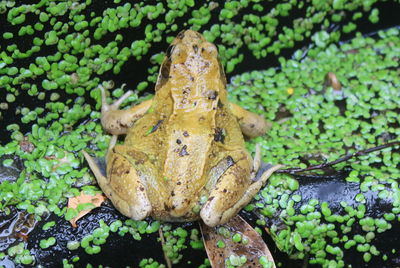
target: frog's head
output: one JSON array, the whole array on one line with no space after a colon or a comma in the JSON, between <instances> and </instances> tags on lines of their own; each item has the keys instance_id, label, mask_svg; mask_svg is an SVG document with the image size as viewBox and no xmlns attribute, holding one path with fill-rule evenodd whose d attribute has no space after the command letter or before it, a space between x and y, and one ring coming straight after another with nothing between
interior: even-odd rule
<instances>
[{"instance_id":1,"label":"frog's head","mask_svg":"<svg viewBox=\"0 0 400 268\"><path fill-rule=\"evenodd\" d=\"M172 43L167 52L167 56L171 58L172 61L179 61L187 59L189 57L201 57L205 59L212 60L218 59L218 53L217 49L215 45L209 42L199 33L195 31L191 30L184 30L179 33Z\"/></svg>"},{"instance_id":2,"label":"frog's head","mask_svg":"<svg viewBox=\"0 0 400 268\"><path fill-rule=\"evenodd\" d=\"M191 30L184 30L179 33L170 46L167 51L166 56L160 70L159 82L167 82L168 79L172 77L175 81L182 80L192 81L207 80L219 80L222 84L226 85L226 80L224 72L218 56L218 51L215 45L209 42L198 32Z\"/></svg>"}]
</instances>

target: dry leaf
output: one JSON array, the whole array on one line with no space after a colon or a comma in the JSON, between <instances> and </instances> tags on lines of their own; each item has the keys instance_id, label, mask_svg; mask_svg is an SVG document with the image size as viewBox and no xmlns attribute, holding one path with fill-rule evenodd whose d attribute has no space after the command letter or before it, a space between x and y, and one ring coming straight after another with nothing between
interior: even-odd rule
<instances>
[{"instance_id":1,"label":"dry leaf","mask_svg":"<svg viewBox=\"0 0 400 268\"><path fill-rule=\"evenodd\" d=\"M96 194L95 196L89 195L86 194L82 191L79 196L69 198L68 203L68 208L76 209L77 208L79 204L91 203L92 204L96 207L98 207L104 202L106 198L104 195L100 194ZM86 209L88 210L83 210L78 213L78 215L70 220L71 225L75 228L77 227L76 222L78 220L85 215L91 211L91 209Z\"/></svg>"},{"instance_id":2,"label":"dry leaf","mask_svg":"<svg viewBox=\"0 0 400 268\"><path fill-rule=\"evenodd\" d=\"M276 267L271 253L260 235L243 219L238 215L237 215L225 224L220 226L211 228L203 223L200 224L207 254L213 268L221 268L225 267L225 260L228 258L233 258L230 256L245 256L247 261L243 264L243 267L262 267L259 260L262 256L272 263L271 267L275 268ZM241 242L234 242L232 236L235 234L240 234L241 238ZM247 244L242 242L247 239ZM220 229L221 227L226 229Z\"/></svg>"}]
</instances>

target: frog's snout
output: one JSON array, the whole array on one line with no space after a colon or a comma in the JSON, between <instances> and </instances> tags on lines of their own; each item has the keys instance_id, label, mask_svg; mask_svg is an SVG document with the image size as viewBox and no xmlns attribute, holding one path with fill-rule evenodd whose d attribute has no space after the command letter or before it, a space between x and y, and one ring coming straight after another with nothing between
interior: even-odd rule
<instances>
[{"instance_id":1,"label":"frog's snout","mask_svg":"<svg viewBox=\"0 0 400 268\"><path fill-rule=\"evenodd\" d=\"M199 33L195 31L188 29L189 30L184 30L180 32L177 36L177 38L182 40L183 42L188 41L192 41L190 42L197 41L203 41L204 39L204 37Z\"/></svg>"}]
</instances>

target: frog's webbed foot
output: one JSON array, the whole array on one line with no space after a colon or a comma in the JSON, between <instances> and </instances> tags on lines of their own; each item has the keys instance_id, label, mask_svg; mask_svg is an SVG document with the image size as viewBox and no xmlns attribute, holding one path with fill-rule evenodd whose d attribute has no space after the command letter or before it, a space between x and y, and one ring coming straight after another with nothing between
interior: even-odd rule
<instances>
[{"instance_id":1,"label":"frog's webbed foot","mask_svg":"<svg viewBox=\"0 0 400 268\"><path fill-rule=\"evenodd\" d=\"M107 168L108 177L106 177L101 171L92 157L84 151L82 152L95 176L100 187L105 194L112 202L118 211L120 211L122 214L135 220L141 220L148 216L152 212L152 207L148 198L145 188L133 166L125 158L118 154L111 151L109 156L107 158L108 162L113 163L112 168Z\"/></svg>"}]
</instances>

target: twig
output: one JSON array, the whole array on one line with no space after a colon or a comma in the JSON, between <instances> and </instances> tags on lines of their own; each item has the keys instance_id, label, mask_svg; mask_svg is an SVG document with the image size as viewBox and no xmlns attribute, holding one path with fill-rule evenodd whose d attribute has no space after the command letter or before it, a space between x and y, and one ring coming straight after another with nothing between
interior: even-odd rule
<instances>
[{"instance_id":1,"label":"twig","mask_svg":"<svg viewBox=\"0 0 400 268\"><path fill-rule=\"evenodd\" d=\"M162 229L160 226L159 230L159 234L160 238L165 260L168 268L172 268L172 264L170 259L167 255L165 250L164 249L165 244L165 240Z\"/></svg>"},{"instance_id":2,"label":"twig","mask_svg":"<svg viewBox=\"0 0 400 268\"><path fill-rule=\"evenodd\" d=\"M311 166L308 167L303 169L298 167L286 169L281 169L274 172L278 173L294 174L298 173L313 170L326 168L348 160L354 157L365 155L372 152L381 150L386 148L395 146L400 144L400 141L395 141L386 144L374 147L364 150L359 151L354 153L348 154L334 161L320 164Z\"/></svg>"}]
</instances>

